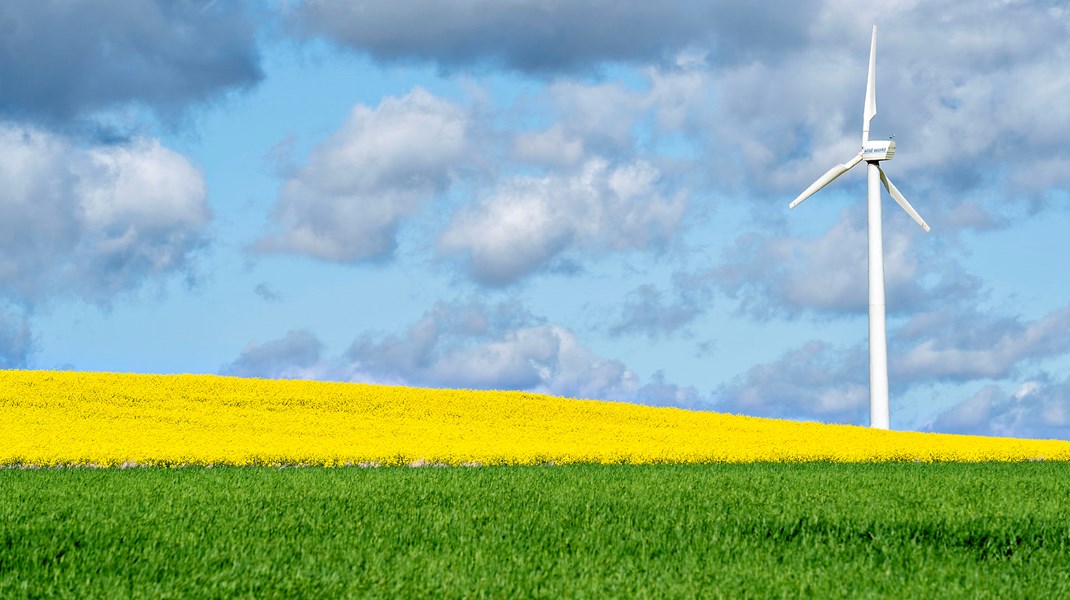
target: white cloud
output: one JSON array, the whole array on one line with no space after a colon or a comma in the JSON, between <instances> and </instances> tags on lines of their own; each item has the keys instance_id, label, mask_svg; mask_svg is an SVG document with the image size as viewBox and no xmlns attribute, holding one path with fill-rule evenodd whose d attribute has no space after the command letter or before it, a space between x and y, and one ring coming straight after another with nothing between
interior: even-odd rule
<instances>
[{"instance_id":1,"label":"white cloud","mask_svg":"<svg viewBox=\"0 0 1070 600\"><path fill-rule=\"evenodd\" d=\"M339 262L351 262L388 257L395 248L397 230L402 219L414 215L430 200L447 189L458 170L473 163L479 151L473 140L471 117L464 108L417 88L401 98L385 98L376 108L356 104L343 126L314 149L308 161L281 187L275 217L283 232L263 238L253 246L261 252L291 252Z\"/></svg>"},{"instance_id":2,"label":"white cloud","mask_svg":"<svg viewBox=\"0 0 1070 600\"><path fill-rule=\"evenodd\" d=\"M32 128L0 123L0 186L0 292L14 300L33 303L58 295L73 294L93 302L106 303L116 294L137 288L146 278L189 271L192 254L205 244L204 228L210 217L202 175L186 158L151 139L137 139L123 145L83 146L71 139Z\"/></svg>"},{"instance_id":3,"label":"white cloud","mask_svg":"<svg viewBox=\"0 0 1070 600\"><path fill-rule=\"evenodd\" d=\"M664 197L658 185L659 171L644 161L614 166L601 159L592 159L580 171L567 175L551 174L540 177L516 176L503 183L497 190L474 205L459 211L439 240L440 254L447 256L459 256L473 278L484 284L501 285L512 283L526 275L552 266L554 259L567 257L570 250L581 249L589 253L648 248L666 242L678 226L686 204L683 196Z\"/></svg>"}]
</instances>

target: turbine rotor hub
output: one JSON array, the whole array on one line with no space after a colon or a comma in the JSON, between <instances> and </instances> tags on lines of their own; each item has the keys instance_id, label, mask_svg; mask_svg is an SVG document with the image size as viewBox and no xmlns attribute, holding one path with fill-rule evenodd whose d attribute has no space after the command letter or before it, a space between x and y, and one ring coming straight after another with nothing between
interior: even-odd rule
<instances>
[{"instance_id":1,"label":"turbine rotor hub","mask_svg":"<svg viewBox=\"0 0 1070 600\"><path fill-rule=\"evenodd\" d=\"M890 160L894 157L896 146L894 140L881 140L875 141L871 140L863 143L863 160L870 162Z\"/></svg>"}]
</instances>

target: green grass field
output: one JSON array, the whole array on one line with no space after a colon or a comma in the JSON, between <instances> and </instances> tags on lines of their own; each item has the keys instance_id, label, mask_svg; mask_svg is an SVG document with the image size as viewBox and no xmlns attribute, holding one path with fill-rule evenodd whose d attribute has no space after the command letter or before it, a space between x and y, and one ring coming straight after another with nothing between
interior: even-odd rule
<instances>
[{"instance_id":1,"label":"green grass field","mask_svg":"<svg viewBox=\"0 0 1070 600\"><path fill-rule=\"evenodd\" d=\"M976 464L829 464L332 469L213 468L100 470L0 470L0 597L458 597L832 597L978 597L1049 598L1070 596L1070 466L1064 463Z\"/></svg>"}]
</instances>

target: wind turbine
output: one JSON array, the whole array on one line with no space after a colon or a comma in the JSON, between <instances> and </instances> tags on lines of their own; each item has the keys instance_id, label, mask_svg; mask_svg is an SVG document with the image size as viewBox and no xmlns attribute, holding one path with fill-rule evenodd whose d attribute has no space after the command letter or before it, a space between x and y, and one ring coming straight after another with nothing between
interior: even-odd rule
<instances>
[{"instance_id":1,"label":"wind turbine","mask_svg":"<svg viewBox=\"0 0 1070 600\"><path fill-rule=\"evenodd\" d=\"M880 184L884 185L893 199L928 233L930 228L881 169L879 162L891 160L895 152L895 142L891 140L873 141L869 139L870 123L876 113L875 81L876 26L873 26L863 121L861 151L849 161L832 168L811 185L790 204L789 208L793 208L862 161L867 162L868 188L868 220L869 316L870 388L870 428L889 429L888 375L886 331L881 199Z\"/></svg>"}]
</instances>

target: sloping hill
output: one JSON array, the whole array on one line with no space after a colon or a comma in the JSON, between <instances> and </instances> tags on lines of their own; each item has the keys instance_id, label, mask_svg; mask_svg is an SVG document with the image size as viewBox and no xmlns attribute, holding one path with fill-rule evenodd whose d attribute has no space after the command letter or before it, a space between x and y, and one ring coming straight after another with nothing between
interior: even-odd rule
<instances>
[{"instance_id":1,"label":"sloping hill","mask_svg":"<svg viewBox=\"0 0 1070 600\"><path fill-rule=\"evenodd\" d=\"M264 380L198 375L148 375L31 371L0 371L0 465L319 465L657 463L788 461L981 461L1070 460L1070 442L1024 440L870 430L866 428L785 421L599 401L566 399L528 393L425 389L322 382Z\"/></svg>"}]
</instances>

